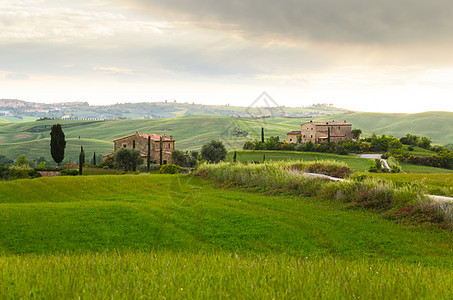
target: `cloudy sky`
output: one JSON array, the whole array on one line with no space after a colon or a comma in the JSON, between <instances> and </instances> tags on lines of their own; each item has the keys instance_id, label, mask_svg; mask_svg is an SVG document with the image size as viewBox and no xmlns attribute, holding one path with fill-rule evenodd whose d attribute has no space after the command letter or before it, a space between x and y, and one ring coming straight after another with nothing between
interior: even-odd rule
<instances>
[{"instance_id":1,"label":"cloudy sky","mask_svg":"<svg viewBox=\"0 0 453 300\"><path fill-rule=\"evenodd\" d=\"M278 0L231 0L227 1L197 0L78 0L0 0L0 97L42 102L87 101L93 104L172 100L211 104L249 105L265 90L279 105L304 106L314 103L331 103L339 107L363 111L412 112L440 110L453 111L453 2L449 0Z\"/></svg>"}]
</instances>

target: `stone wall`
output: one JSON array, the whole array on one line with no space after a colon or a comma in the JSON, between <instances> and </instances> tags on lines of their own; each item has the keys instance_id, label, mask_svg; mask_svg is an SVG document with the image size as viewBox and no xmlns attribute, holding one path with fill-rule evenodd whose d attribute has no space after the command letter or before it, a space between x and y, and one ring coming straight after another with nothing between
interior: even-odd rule
<instances>
[{"instance_id":1,"label":"stone wall","mask_svg":"<svg viewBox=\"0 0 453 300\"><path fill-rule=\"evenodd\" d=\"M145 163L147 162L148 144L148 139L137 135L134 135L114 141L114 152L121 148L127 148L132 149L134 141L135 139L135 149L139 150L144 157ZM163 161L166 161L166 163L171 163L171 153L174 149L174 141L162 141L163 153ZM151 148L151 162L159 163L160 157L159 151L160 147L160 141L151 140L150 146ZM164 153L168 151L170 153Z\"/></svg>"}]
</instances>

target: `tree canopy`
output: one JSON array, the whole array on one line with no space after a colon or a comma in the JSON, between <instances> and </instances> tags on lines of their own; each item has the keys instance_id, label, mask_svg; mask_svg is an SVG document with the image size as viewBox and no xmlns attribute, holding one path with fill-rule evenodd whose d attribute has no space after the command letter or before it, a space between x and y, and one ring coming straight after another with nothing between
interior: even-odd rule
<instances>
[{"instance_id":1,"label":"tree canopy","mask_svg":"<svg viewBox=\"0 0 453 300\"><path fill-rule=\"evenodd\" d=\"M135 149L122 148L115 152L114 158L116 165L117 168L122 169L127 172L128 171L143 163L143 159L140 155L140 151Z\"/></svg>"},{"instance_id":2,"label":"tree canopy","mask_svg":"<svg viewBox=\"0 0 453 300\"><path fill-rule=\"evenodd\" d=\"M212 140L212 141L204 145L203 146L201 152L202 159L206 160L206 161L214 163L218 163L226 158L227 151L225 147L221 141L217 140Z\"/></svg>"}]
</instances>

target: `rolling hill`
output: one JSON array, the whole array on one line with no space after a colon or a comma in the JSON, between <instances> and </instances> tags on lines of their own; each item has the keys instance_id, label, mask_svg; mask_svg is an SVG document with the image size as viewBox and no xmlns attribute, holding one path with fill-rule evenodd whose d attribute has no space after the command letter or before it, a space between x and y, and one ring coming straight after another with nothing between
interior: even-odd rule
<instances>
[{"instance_id":1,"label":"rolling hill","mask_svg":"<svg viewBox=\"0 0 453 300\"><path fill-rule=\"evenodd\" d=\"M139 131L145 133L157 133L171 135L176 139L176 148L184 150L199 150L202 145L213 139L219 139L223 141L229 150L240 149L245 141L260 138L261 127L265 127L265 136L279 136L284 140L288 131L299 129L300 124L307 122L308 118L241 118L224 116L204 115L190 115L164 119L111 120L105 121L47 120L41 121L17 123L0 123L0 154L13 159L22 154L26 154L30 158L36 159L42 156L50 161L49 144L49 136L51 124L58 123L62 124L67 140L66 158L72 161L77 160L80 146L83 145L87 154L94 152L105 155L113 150L113 140L120 137L129 135ZM410 133L431 138L434 144L444 145L453 143L453 113L447 112L427 112L418 114L396 114L362 113L339 114L334 116L314 118L319 121L346 120L353 124L353 128L361 128L364 137L373 134L388 134L400 137ZM247 137L235 135L235 129L240 129L248 132Z\"/></svg>"}]
</instances>

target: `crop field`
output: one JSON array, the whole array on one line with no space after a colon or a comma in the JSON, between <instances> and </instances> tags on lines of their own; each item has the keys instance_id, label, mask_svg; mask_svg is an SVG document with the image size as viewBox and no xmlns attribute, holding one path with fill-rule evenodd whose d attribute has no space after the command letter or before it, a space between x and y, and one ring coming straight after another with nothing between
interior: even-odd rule
<instances>
[{"instance_id":1,"label":"crop field","mask_svg":"<svg viewBox=\"0 0 453 300\"><path fill-rule=\"evenodd\" d=\"M262 162L264 157L266 161L274 161L303 160L307 161L326 160L337 160L345 163L354 171L367 171L372 163L371 159L362 158L352 155L340 155L328 153L308 152L287 151L249 150L236 151L237 155L237 161L244 162ZM408 164L402 163L401 165L403 173L412 173L435 174L442 173L453 174L453 170L430 167ZM227 155L227 161L233 161L234 151L230 151Z\"/></svg>"},{"instance_id":2,"label":"crop field","mask_svg":"<svg viewBox=\"0 0 453 300\"><path fill-rule=\"evenodd\" d=\"M371 163L371 160L347 155L348 156L326 153L305 152L287 151L247 150L243 150L241 151L236 151L237 155L237 161L244 162L262 162L264 157L266 161L278 161L299 160L312 161L330 159L345 162L353 171L363 171L368 169ZM230 151L227 156L227 161L232 161L234 155L234 151Z\"/></svg>"},{"instance_id":3,"label":"crop field","mask_svg":"<svg viewBox=\"0 0 453 300\"><path fill-rule=\"evenodd\" d=\"M377 177L387 179L399 184L412 183L417 183L418 185L427 189L427 193L434 195L446 196L453 197L453 173L449 174L403 174L399 173L395 174L385 174L381 173L371 175Z\"/></svg>"},{"instance_id":4,"label":"crop field","mask_svg":"<svg viewBox=\"0 0 453 300\"><path fill-rule=\"evenodd\" d=\"M0 183L0 298L140 298L300 298L423 298L444 299L453 297L453 243L450 231L408 227L388 221L373 213L359 210L345 210L340 203L315 198L270 196L238 190L227 190L213 187L211 182L198 177L178 175L99 175L91 176L43 178Z\"/></svg>"}]
</instances>

